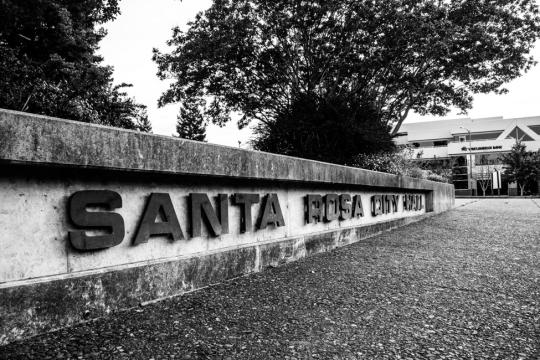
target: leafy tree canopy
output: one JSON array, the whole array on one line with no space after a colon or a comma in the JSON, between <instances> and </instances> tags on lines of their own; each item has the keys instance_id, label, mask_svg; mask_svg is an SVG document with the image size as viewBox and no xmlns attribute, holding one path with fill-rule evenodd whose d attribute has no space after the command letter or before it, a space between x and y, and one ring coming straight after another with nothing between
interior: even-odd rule
<instances>
[{"instance_id":1,"label":"leafy tree canopy","mask_svg":"<svg viewBox=\"0 0 540 360\"><path fill-rule=\"evenodd\" d=\"M540 17L534 0L314 0L308 1L286 0L216 0L207 11L199 13L186 32L176 27L168 43L174 49L167 54L154 50L154 59L159 65L159 77L175 79L159 101L161 105L195 98L206 101L204 113L208 120L221 125L229 120L232 112L241 113L240 128L255 119L270 129L307 97L320 104L347 101L350 113L359 113L367 109L382 126L394 125L394 134L411 109L421 114L445 115L453 105L464 111L471 108L473 93L505 92L503 85L535 64L529 53L540 32Z\"/></svg>"},{"instance_id":2,"label":"leafy tree canopy","mask_svg":"<svg viewBox=\"0 0 540 360\"><path fill-rule=\"evenodd\" d=\"M24 1L2 0L0 6L0 107L66 118L81 121L147 131L151 129L144 106L137 103L122 90L129 84L112 85L112 67L99 65L103 59L95 54L99 41L107 34L97 26L113 19L119 14L118 0L28 0Z\"/></svg>"}]
</instances>

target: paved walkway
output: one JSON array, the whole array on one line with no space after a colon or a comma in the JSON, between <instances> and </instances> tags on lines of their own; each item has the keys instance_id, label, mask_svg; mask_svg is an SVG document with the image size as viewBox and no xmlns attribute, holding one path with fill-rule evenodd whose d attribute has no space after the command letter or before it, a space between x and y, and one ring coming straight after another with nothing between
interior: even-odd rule
<instances>
[{"instance_id":1,"label":"paved walkway","mask_svg":"<svg viewBox=\"0 0 540 360\"><path fill-rule=\"evenodd\" d=\"M503 359L540 359L540 200L490 200L463 204L449 212L347 247L187 295L64 330L0 348L0 358L9 359L32 357L38 359L72 357L78 358L183 359Z\"/></svg>"}]
</instances>

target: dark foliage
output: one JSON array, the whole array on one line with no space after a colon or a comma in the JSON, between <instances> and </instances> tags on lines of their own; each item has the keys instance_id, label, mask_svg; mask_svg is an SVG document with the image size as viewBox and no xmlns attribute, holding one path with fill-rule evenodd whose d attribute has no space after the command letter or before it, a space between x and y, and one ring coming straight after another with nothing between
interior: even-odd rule
<instances>
[{"instance_id":1,"label":"dark foliage","mask_svg":"<svg viewBox=\"0 0 540 360\"><path fill-rule=\"evenodd\" d=\"M145 108L127 96L123 90L128 84L113 86L112 67L99 65L103 59L95 54L100 40L105 36L105 31L97 26L113 19L119 14L118 0L87 0L83 1L65 0L29 0L25 1L1 0L0 6L0 107L4 108L126 128L147 131L151 128L146 115Z\"/></svg>"},{"instance_id":2,"label":"dark foliage","mask_svg":"<svg viewBox=\"0 0 540 360\"><path fill-rule=\"evenodd\" d=\"M533 190L536 186L536 182L540 173L540 152L535 153L535 152L526 151L526 146L519 141L516 141L510 152L502 155L501 160L505 165L504 173L509 181L517 183L520 189L520 192L522 196L524 195L526 190Z\"/></svg>"},{"instance_id":3,"label":"dark foliage","mask_svg":"<svg viewBox=\"0 0 540 360\"><path fill-rule=\"evenodd\" d=\"M200 101L188 100L183 103L181 108L177 120L176 128L178 136L181 138L199 141L206 141L206 125L203 117L199 109L201 105Z\"/></svg>"},{"instance_id":4,"label":"dark foliage","mask_svg":"<svg viewBox=\"0 0 540 360\"><path fill-rule=\"evenodd\" d=\"M329 162L351 165L352 160L358 153L368 153L393 150L394 146L389 133L389 128L377 121L372 109L353 106L343 99L318 99L308 96L304 96L296 99L287 111L279 114L273 122L261 123L255 128L255 133L259 136L252 142L255 149L271 152Z\"/></svg>"}]
</instances>

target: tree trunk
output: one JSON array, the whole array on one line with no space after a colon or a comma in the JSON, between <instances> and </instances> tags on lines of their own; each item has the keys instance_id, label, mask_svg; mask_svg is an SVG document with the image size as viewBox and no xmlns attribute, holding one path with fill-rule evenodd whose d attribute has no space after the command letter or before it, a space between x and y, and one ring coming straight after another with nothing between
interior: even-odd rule
<instances>
[{"instance_id":1,"label":"tree trunk","mask_svg":"<svg viewBox=\"0 0 540 360\"><path fill-rule=\"evenodd\" d=\"M406 109L404 113L402 114L401 115L392 132L391 133L391 137L396 136L404 120L406 119L411 108L410 104Z\"/></svg>"}]
</instances>

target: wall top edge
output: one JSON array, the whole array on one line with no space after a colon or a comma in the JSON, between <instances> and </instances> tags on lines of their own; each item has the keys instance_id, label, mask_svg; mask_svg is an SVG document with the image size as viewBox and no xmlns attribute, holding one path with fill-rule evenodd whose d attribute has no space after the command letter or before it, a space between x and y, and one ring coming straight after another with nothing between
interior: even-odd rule
<instances>
[{"instance_id":1,"label":"wall top edge","mask_svg":"<svg viewBox=\"0 0 540 360\"><path fill-rule=\"evenodd\" d=\"M0 161L31 166L41 165L80 168L96 168L136 172L149 172L196 176L206 176L266 180L344 184L423 190L441 189L452 185L310 160L268 153L145 133L93 124L84 123L15 111L0 109Z\"/></svg>"}]
</instances>

